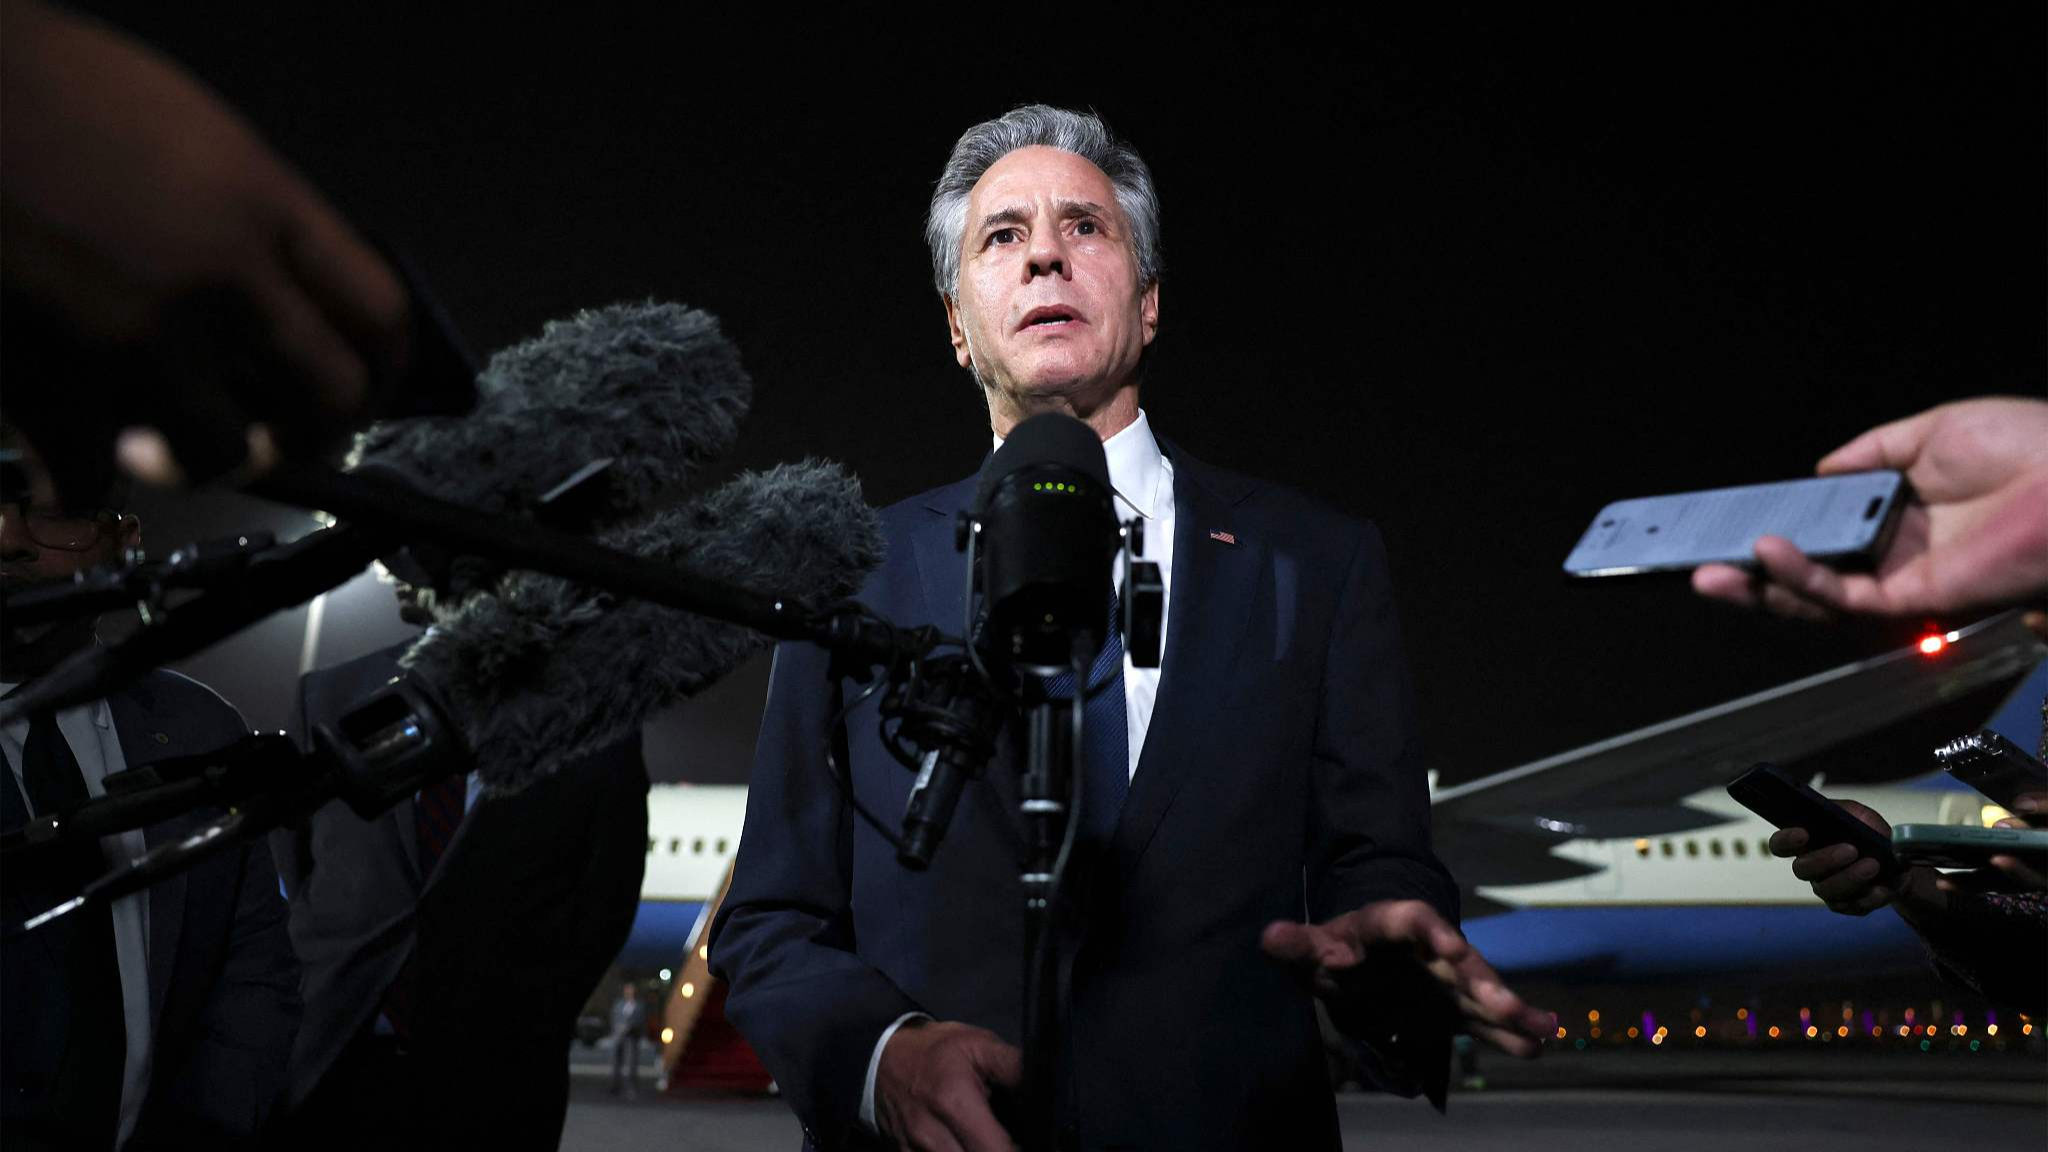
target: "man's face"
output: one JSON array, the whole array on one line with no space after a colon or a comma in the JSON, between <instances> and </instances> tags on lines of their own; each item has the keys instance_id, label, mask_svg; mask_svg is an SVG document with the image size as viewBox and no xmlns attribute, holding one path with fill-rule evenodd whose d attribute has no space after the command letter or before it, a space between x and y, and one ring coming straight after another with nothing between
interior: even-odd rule
<instances>
[{"instance_id":1,"label":"man's face","mask_svg":"<svg viewBox=\"0 0 2048 1152\"><path fill-rule=\"evenodd\" d=\"M139 544L140 532L138 519L110 512L72 514L26 508L19 502L0 503L0 584L9 585L63 577L118 560L125 550Z\"/></svg>"},{"instance_id":2,"label":"man's face","mask_svg":"<svg viewBox=\"0 0 2048 1152\"><path fill-rule=\"evenodd\" d=\"M1157 285L1140 285L1129 225L1107 177L1092 163L1070 152L1035 146L1009 153L986 171L969 195L957 300L946 301L949 325L957 359L985 386L1000 394L991 404L1007 403L1024 413L1052 408L1094 409L1131 378L1157 327Z\"/></svg>"},{"instance_id":3,"label":"man's face","mask_svg":"<svg viewBox=\"0 0 2048 1152\"><path fill-rule=\"evenodd\" d=\"M140 543L139 520L109 512L77 515L26 509L18 502L0 503L0 588L71 575L119 559L124 550ZM69 621L22 626L0 619L0 679L19 680L39 675L71 652L93 641L93 618L83 617Z\"/></svg>"}]
</instances>

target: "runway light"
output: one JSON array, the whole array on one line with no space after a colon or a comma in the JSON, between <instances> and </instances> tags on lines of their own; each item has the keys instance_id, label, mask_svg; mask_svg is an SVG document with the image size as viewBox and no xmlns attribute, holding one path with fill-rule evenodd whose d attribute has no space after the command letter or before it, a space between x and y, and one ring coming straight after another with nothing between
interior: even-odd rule
<instances>
[{"instance_id":1,"label":"runway light","mask_svg":"<svg viewBox=\"0 0 2048 1152\"><path fill-rule=\"evenodd\" d=\"M1703 1025L1696 1027L1694 1035L1695 1033L1696 1038L1705 1038L1707 1030Z\"/></svg>"},{"instance_id":2,"label":"runway light","mask_svg":"<svg viewBox=\"0 0 2048 1152\"><path fill-rule=\"evenodd\" d=\"M1882 1028L1874 1026L1869 1030L1872 1037L1881 1037L1882 1033Z\"/></svg>"},{"instance_id":3,"label":"runway light","mask_svg":"<svg viewBox=\"0 0 2048 1152\"><path fill-rule=\"evenodd\" d=\"M665 968L660 970L659 977L661 981L666 982L672 978L672 969Z\"/></svg>"},{"instance_id":4,"label":"runway light","mask_svg":"<svg viewBox=\"0 0 2048 1152\"><path fill-rule=\"evenodd\" d=\"M1799 1011L1798 1015L1802 1024L1806 1024L1810 1022L1811 1016L1811 1009L1803 1007Z\"/></svg>"},{"instance_id":5,"label":"runway light","mask_svg":"<svg viewBox=\"0 0 2048 1152\"><path fill-rule=\"evenodd\" d=\"M694 984L689 982L685 982L680 989L681 996L686 999L693 998L696 991Z\"/></svg>"},{"instance_id":6,"label":"runway light","mask_svg":"<svg viewBox=\"0 0 2048 1152\"><path fill-rule=\"evenodd\" d=\"M1816 1026L1809 1025L1805 1030L1805 1035L1810 1039L1818 1036L1818 1030Z\"/></svg>"},{"instance_id":7,"label":"runway light","mask_svg":"<svg viewBox=\"0 0 2048 1152\"><path fill-rule=\"evenodd\" d=\"M1650 1038L1653 1045L1661 1045L1664 1040L1664 1036L1661 1031Z\"/></svg>"},{"instance_id":8,"label":"runway light","mask_svg":"<svg viewBox=\"0 0 2048 1152\"><path fill-rule=\"evenodd\" d=\"M1556 1037L1559 1039L1564 1039L1567 1035L1567 1031L1563 1026L1556 1029Z\"/></svg>"},{"instance_id":9,"label":"runway light","mask_svg":"<svg viewBox=\"0 0 2048 1152\"><path fill-rule=\"evenodd\" d=\"M1910 1036L1912 1029L1909 1025L1900 1025L1897 1030L1899 1036L1904 1037Z\"/></svg>"},{"instance_id":10,"label":"runway light","mask_svg":"<svg viewBox=\"0 0 2048 1152\"><path fill-rule=\"evenodd\" d=\"M1846 1038L1849 1034L1850 1030L1847 1025L1838 1026L1837 1033L1838 1037Z\"/></svg>"},{"instance_id":11,"label":"runway light","mask_svg":"<svg viewBox=\"0 0 2048 1152\"><path fill-rule=\"evenodd\" d=\"M673 1043L675 1034L673 1028L669 1027L664 1027L661 1032L660 1036L661 1042L665 1045Z\"/></svg>"},{"instance_id":12,"label":"runway light","mask_svg":"<svg viewBox=\"0 0 2048 1152\"><path fill-rule=\"evenodd\" d=\"M1597 1024L1600 1020L1600 1013L1596 1010L1588 1011L1588 1017L1589 1023Z\"/></svg>"},{"instance_id":13,"label":"runway light","mask_svg":"<svg viewBox=\"0 0 2048 1152\"><path fill-rule=\"evenodd\" d=\"M1924 1052L1931 1050L1931 1042L1927 1040L1922 1040L1919 1044L1920 1050Z\"/></svg>"},{"instance_id":14,"label":"runway light","mask_svg":"<svg viewBox=\"0 0 2048 1152\"><path fill-rule=\"evenodd\" d=\"M1904 1010L1903 1018L1909 1024L1913 1023L1915 1019L1915 1009L1909 1007Z\"/></svg>"},{"instance_id":15,"label":"runway light","mask_svg":"<svg viewBox=\"0 0 2048 1152\"><path fill-rule=\"evenodd\" d=\"M1630 1039L1638 1038L1640 1034L1638 1029L1632 1026L1628 1029L1627 1034Z\"/></svg>"},{"instance_id":16,"label":"runway light","mask_svg":"<svg viewBox=\"0 0 2048 1152\"><path fill-rule=\"evenodd\" d=\"M1781 1037L1781 1029L1776 1026L1771 1026L1768 1031L1769 1038L1775 1039Z\"/></svg>"},{"instance_id":17,"label":"runway light","mask_svg":"<svg viewBox=\"0 0 2048 1152\"><path fill-rule=\"evenodd\" d=\"M1969 1044L1969 1049L1973 1052L1979 1051L1981 1042L1973 1039Z\"/></svg>"},{"instance_id":18,"label":"runway light","mask_svg":"<svg viewBox=\"0 0 2048 1152\"><path fill-rule=\"evenodd\" d=\"M2030 1023L2025 1023L2022 1028L2022 1034L2030 1036L2033 1031L2033 1025Z\"/></svg>"},{"instance_id":19,"label":"runway light","mask_svg":"<svg viewBox=\"0 0 2048 1152\"><path fill-rule=\"evenodd\" d=\"M1589 1034L1592 1039L1599 1039L1602 1035L1602 1030L1596 1026L1591 1028Z\"/></svg>"},{"instance_id":20,"label":"runway light","mask_svg":"<svg viewBox=\"0 0 2048 1152\"><path fill-rule=\"evenodd\" d=\"M1739 1008L1736 1015L1739 1021L1746 1021L1749 1017L1749 1011L1745 1008Z\"/></svg>"},{"instance_id":21,"label":"runway light","mask_svg":"<svg viewBox=\"0 0 2048 1152\"><path fill-rule=\"evenodd\" d=\"M1925 655L1932 656L1940 653L1949 641L1942 635L1928 635L1919 642L1919 650Z\"/></svg>"},{"instance_id":22,"label":"runway light","mask_svg":"<svg viewBox=\"0 0 2048 1152\"><path fill-rule=\"evenodd\" d=\"M1986 1027L1987 1035L1995 1037L1998 1033L1998 1026L1995 1024L1991 1024Z\"/></svg>"},{"instance_id":23,"label":"runway light","mask_svg":"<svg viewBox=\"0 0 2048 1152\"><path fill-rule=\"evenodd\" d=\"M1927 1025L1925 1028L1925 1034L1931 1037L1937 1034L1937 1029L1935 1025Z\"/></svg>"}]
</instances>

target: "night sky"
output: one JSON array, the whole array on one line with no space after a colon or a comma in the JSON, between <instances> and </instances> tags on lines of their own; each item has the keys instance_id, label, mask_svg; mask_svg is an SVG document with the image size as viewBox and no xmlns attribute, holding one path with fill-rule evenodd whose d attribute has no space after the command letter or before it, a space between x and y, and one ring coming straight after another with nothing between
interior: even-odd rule
<instances>
[{"instance_id":1,"label":"night sky","mask_svg":"<svg viewBox=\"0 0 2048 1152\"><path fill-rule=\"evenodd\" d=\"M1822 453L1869 425L1974 392L2041 393L2048 371L2043 8L2033 5L1911 7L1844 4L1440 15L1398 22L1073 10L961 11L944 26L841 16L828 23L763 5L749 19L486 11L424 27L408 15L281 5L115 14L222 90L361 224L410 251L478 351L500 347L579 307L652 296L713 310L741 348L759 392L738 465L824 455L847 463L879 505L968 474L988 445L981 398L953 361L920 233L929 186L960 130L1026 100L1095 107L1149 159L1164 203L1163 324L1144 398L1155 428L1206 461L1292 485L1379 523L1388 540L1432 764L1464 780L1908 642L1923 622L1826 630L1746 616L1694 599L1681 578L1568 586L1558 566L1598 507L1620 497L1805 475ZM759 670L725 688L733 707L689 710L667 729L684 751L657 774L739 780L758 707ZM297 662L296 615L235 652L193 665L262 723L283 722L280 679L255 670ZM239 505L150 501L154 545L216 526ZM362 625L322 641L323 664L369 645Z\"/></svg>"}]
</instances>

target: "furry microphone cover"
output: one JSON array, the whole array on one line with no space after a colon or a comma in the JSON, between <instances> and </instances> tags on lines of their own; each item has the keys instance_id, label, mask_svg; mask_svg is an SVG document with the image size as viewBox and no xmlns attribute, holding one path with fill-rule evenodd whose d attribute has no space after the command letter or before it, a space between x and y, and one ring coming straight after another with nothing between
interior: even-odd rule
<instances>
[{"instance_id":1,"label":"furry microphone cover","mask_svg":"<svg viewBox=\"0 0 2048 1152\"><path fill-rule=\"evenodd\" d=\"M606 306L547 323L538 337L495 353L478 379L478 403L460 416L412 418L376 424L360 437L349 466L387 473L441 498L497 513L525 513L568 474L598 458L610 458L602 519L613 519L639 511L731 449L752 398L752 384L714 316L679 304L648 301Z\"/></svg>"},{"instance_id":2,"label":"furry microphone cover","mask_svg":"<svg viewBox=\"0 0 2048 1152\"><path fill-rule=\"evenodd\" d=\"M474 596L446 613L402 661L441 698L475 754L476 767L489 791L509 791L620 738L657 710L707 686L771 643L769 638L744 627L593 589L551 576L520 572L505 577L492 594ZM851 596L881 560L880 518L864 502L859 482L837 464L809 460L737 477L719 488L598 536L599 542L640 556L673 562L711 578L824 606Z\"/></svg>"}]
</instances>

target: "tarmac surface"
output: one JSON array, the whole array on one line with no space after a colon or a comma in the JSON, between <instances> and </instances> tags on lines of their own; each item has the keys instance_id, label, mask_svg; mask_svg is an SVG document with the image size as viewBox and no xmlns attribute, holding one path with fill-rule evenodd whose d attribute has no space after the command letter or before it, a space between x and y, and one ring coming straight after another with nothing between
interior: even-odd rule
<instances>
[{"instance_id":1,"label":"tarmac surface","mask_svg":"<svg viewBox=\"0 0 2048 1152\"><path fill-rule=\"evenodd\" d=\"M1975 1152L2048 1149L2048 1058L2040 1053L1670 1052L1554 1053L1527 1064L1487 1060L1487 1087L1454 1090L1445 1116L1421 1102L1353 1091L1337 1096L1345 1148L1453 1152L1586 1147L1711 1152L1763 1147L1835 1152L1967 1148ZM675 1098L643 1086L636 1100L609 1095L604 1068L579 1060L562 1147L571 1152L628 1147L706 1152L794 1152L802 1145L797 1125L784 1104L773 1098Z\"/></svg>"}]
</instances>

